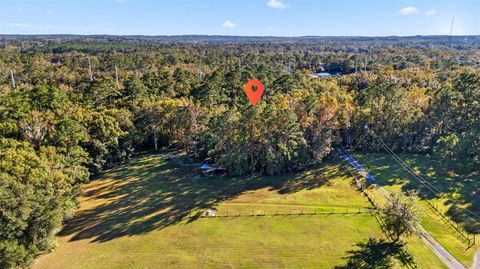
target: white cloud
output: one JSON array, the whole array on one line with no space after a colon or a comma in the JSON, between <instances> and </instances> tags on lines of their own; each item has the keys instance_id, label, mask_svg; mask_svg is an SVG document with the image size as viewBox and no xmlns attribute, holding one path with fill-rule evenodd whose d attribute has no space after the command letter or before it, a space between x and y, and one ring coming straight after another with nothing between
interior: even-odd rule
<instances>
[{"instance_id":1,"label":"white cloud","mask_svg":"<svg viewBox=\"0 0 480 269\"><path fill-rule=\"evenodd\" d=\"M225 21L222 25L223 27L228 28L235 28L237 26L236 23L233 22L229 20Z\"/></svg>"},{"instance_id":2,"label":"white cloud","mask_svg":"<svg viewBox=\"0 0 480 269\"><path fill-rule=\"evenodd\" d=\"M17 8L17 12L22 12L22 8Z\"/></svg>"},{"instance_id":3,"label":"white cloud","mask_svg":"<svg viewBox=\"0 0 480 269\"><path fill-rule=\"evenodd\" d=\"M270 0L267 2L267 6L271 7L272 8L279 9L283 9L287 7L286 3L285 5L281 0Z\"/></svg>"},{"instance_id":4,"label":"white cloud","mask_svg":"<svg viewBox=\"0 0 480 269\"><path fill-rule=\"evenodd\" d=\"M437 13L436 9L430 9L432 10L428 10L425 14L425 15L430 17L438 15L437 14Z\"/></svg>"},{"instance_id":5,"label":"white cloud","mask_svg":"<svg viewBox=\"0 0 480 269\"><path fill-rule=\"evenodd\" d=\"M408 16L417 14L421 11L418 8L411 6L407 7L405 7L401 9L399 9L399 14L400 12L403 16L404 15Z\"/></svg>"},{"instance_id":6,"label":"white cloud","mask_svg":"<svg viewBox=\"0 0 480 269\"><path fill-rule=\"evenodd\" d=\"M27 28L31 26L29 24L19 23L8 23L10 24L6 24L6 26L13 27L18 27Z\"/></svg>"},{"instance_id":7,"label":"white cloud","mask_svg":"<svg viewBox=\"0 0 480 269\"><path fill-rule=\"evenodd\" d=\"M116 0L116 2L121 3L128 1L126 0Z\"/></svg>"}]
</instances>

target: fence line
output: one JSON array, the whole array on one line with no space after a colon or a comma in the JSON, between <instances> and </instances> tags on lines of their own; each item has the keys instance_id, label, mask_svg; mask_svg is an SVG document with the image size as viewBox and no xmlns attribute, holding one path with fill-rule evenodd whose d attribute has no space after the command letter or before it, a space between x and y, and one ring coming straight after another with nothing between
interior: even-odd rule
<instances>
[{"instance_id":1,"label":"fence line","mask_svg":"<svg viewBox=\"0 0 480 269\"><path fill-rule=\"evenodd\" d=\"M450 218L440 211L436 205L430 201L425 199L420 200L428 204L429 208L433 211L433 213L439 216L444 220L445 220L447 225L452 227L455 231L455 232L459 234L461 238L460 240L467 244L466 250L472 247L476 244L476 235L468 233L464 228L459 225ZM373 198L366 192L364 188L360 188L365 195L366 195L368 199L374 206L378 208L378 204L376 204ZM348 170L349 174L355 179L357 185L363 185L359 181L358 176L353 174L350 170Z\"/></svg>"},{"instance_id":2,"label":"fence line","mask_svg":"<svg viewBox=\"0 0 480 269\"><path fill-rule=\"evenodd\" d=\"M189 218L214 218L237 217L244 217L253 216L257 217L264 216L297 216L328 215L352 215L367 214L371 214L371 212L377 210L374 208L350 208L346 207L345 210L341 210L331 208L331 211L319 210L266 210L248 211L250 212L242 211L223 211L207 214L203 214L199 216L198 214L189 214Z\"/></svg>"},{"instance_id":3,"label":"fence line","mask_svg":"<svg viewBox=\"0 0 480 269\"><path fill-rule=\"evenodd\" d=\"M467 244L467 248L465 249L468 249L475 245L475 234L471 234L468 232L454 221L451 218L441 211L439 209L435 203L425 199L420 200L424 202L427 204L434 214L439 216L445 221L447 225L452 227L460 236L462 241ZM408 179L412 179L410 177L411 175L402 170L401 170L403 174L405 174ZM434 192L431 192L436 195L438 195ZM422 186L426 186L424 185L421 183Z\"/></svg>"},{"instance_id":4,"label":"fence line","mask_svg":"<svg viewBox=\"0 0 480 269\"><path fill-rule=\"evenodd\" d=\"M475 245L475 234L471 234L466 231L449 217L442 213L435 204L427 200L422 200L424 201L428 204L431 209L432 209L433 213L439 216L444 220L446 221L448 225L452 227L463 239L462 241L466 242L467 244L467 249L468 249Z\"/></svg>"},{"instance_id":5,"label":"fence line","mask_svg":"<svg viewBox=\"0 0 480 269\"><path fill-rule=\"evenodd\" d=\"M375 210L370 211L371 215L375 217L387 239L393 242L393 238L392 236L385 227L385 223L382 219L378 210L379 209L379 205L373 197L367 190L369 185L372 186L368 182L365 184L360 181L358 172L353 173L350 169L352 169L348 165L347 171L354 179L356 185L360 191L364 194L375 209ZM408 250L407 246L405 245L399 249L399 257L401 261L407 268L412 269L420 268L420 266L412 254Z\"/></svg>"}]
</instances>

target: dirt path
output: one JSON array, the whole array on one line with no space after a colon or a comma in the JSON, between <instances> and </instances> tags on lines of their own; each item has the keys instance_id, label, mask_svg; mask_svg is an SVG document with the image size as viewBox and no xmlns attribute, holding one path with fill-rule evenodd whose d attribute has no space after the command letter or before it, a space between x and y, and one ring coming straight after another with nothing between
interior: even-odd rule
<instances>
[{"instance_id":1,"label":"dirt path","mask_svg":"<svg viewBox=\"0 0 480 269\"><path fill-rule=\"evenodd\" d=\"M417 231L421 239L437 256L440 259L451 269L468 269L444 248L439 242L435 240L433 236L428 232L419 224ZM386 193L388 193L385 188L378 183L378 180L356 161L354 157L344 151L339 154L353 167L358 171L364 173L369 183L373 183L378 185L382 191L380 193L384 198ZM475 254L474 265L473 269L480 269L479 258L480 260L480 250Z\"/></svg>"}]
</instances>

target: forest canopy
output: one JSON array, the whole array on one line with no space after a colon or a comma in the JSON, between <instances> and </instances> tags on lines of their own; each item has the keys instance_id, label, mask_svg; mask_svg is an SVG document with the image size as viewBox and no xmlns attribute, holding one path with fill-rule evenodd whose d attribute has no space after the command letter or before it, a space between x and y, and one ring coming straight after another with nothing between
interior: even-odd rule
<instances>
[{"instance_id":1,"label":"forest canopy","mask_svg":"<svg viewBox=\"0 0 480 269\"><path fill-rule=\"evenodd\" d=\"M28 265L35 256L54 248L53 237L75 208L81 185L92 176L118 163L127 161L134 152L167 148L181 150L193 160L200 161L208 158L226 169L230 175L245 176L256 174L273 175L303 169L321 162L336 148L349 148L371 152L381 151L382 146L376 135L397 152L430 154L448 170L463 172L478 170L480 166L480 58L478 37L347 38L300 38L292 39L197 37L158 38L124 37L74 37L48 36L24 37L6 36L0 42L0 196L0 269ZM243 84L254 78L262 81L267 89L258 106L252 106L244 95ZM326 78L312 78L311 73L328 72L336 75Z\"/></svg>"}]
</instances>

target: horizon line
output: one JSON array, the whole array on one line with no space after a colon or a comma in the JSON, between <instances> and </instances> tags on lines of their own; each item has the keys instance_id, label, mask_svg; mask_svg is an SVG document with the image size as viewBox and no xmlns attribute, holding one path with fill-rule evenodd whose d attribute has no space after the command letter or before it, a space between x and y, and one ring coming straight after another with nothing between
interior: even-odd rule
<instances>
[{"instance_id":1,"label":"horizon line","mask_svg":"<svg viewBox=\"0 0 480 269\"><path fill-rule=\"evenodd\" d=\"M0 37L3 36L26 36L24 37L33 36L72 36L85 37L100 36L123 37L237 37L260 38L307 38L330 37L360 37L364 38L387 37L480 37L480 34L451 35L447 34L426 34L404 35L302 35L298 36L266 35L233 35L211 34L178 34L170 35L160 34L156 35L144 34L100 34L102 33L94 34L59 33L23 34L14 34L8 33L6 34L0 33Z\"/></svg>"}]
</instances>

